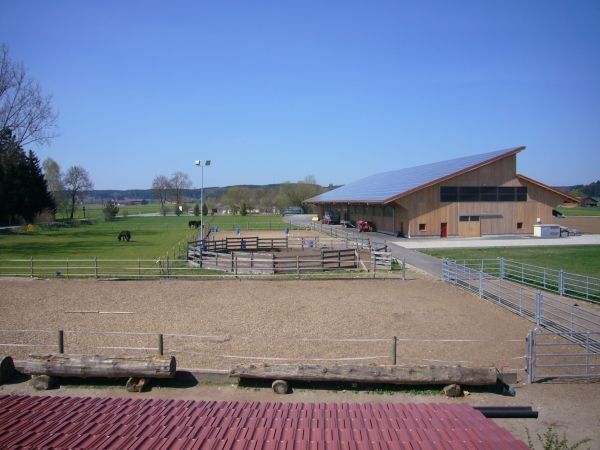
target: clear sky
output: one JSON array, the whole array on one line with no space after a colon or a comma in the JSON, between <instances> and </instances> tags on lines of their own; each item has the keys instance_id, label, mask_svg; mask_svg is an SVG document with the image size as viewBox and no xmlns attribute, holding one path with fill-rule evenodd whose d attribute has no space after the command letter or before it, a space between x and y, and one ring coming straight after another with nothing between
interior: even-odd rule
<instances>
[{"instance_id":1,"label":"clear sky","mask_svg":"<svg viewBox=\"0 0 600 450\"><path fill-rule=\"evenodd\" d=\"M213 159L214 165L205 172L205 185L260 184L301 179L311 173L320 184L342 184L373 173L520 145L529 147L518 158L518 171L552 185L586 183L600 178L600 0L488 1L281 1L58 1L4 0L0 5L0 42L8 43L13 59L24 61L29 71L55 99L61 135L48 147L35 148L41 159L51 155L64 168L78 163L89 169L97 189L148 188L154 176L179 170L189 173L197 187L201 183L194 159Z\"/></svg>"}]
</instances>

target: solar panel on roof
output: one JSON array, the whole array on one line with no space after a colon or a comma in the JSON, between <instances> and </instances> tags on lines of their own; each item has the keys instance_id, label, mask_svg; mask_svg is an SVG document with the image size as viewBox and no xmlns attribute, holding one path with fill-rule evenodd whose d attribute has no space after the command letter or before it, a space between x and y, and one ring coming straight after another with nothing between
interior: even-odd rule
<instances>
[{"instance_id":1,"label":"solar panel on roof","mask_svg":"<svg viewBox=\"0 0 600 450\"><path fill-rule=\"evenodd\" d=\"M354 202L358 201L369 202L381 202L437 180L465 170L506 154L521 150L525 147L515 147L513 148L500 150L428 164L381 173L369 176L324 193L306 200L308 202Z\"/></svg>"}]
</instances>

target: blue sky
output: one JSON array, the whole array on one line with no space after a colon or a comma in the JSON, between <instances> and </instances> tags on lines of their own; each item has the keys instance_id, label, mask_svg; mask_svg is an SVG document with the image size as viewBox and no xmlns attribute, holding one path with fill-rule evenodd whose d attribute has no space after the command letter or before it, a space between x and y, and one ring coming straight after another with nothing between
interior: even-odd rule
<instances>
[{"instance_id":1,"label":"blue sky","mask_svg":"<svg viewBox=\"0 0 600 450\"><path fill-rule=\"evenodd\" d=\"M600 179L600 4L597 0L469 2L259 1L136 2L106 1L4 1L0 9L0 42L8 43L13 59L24 61L30 72L55 99L61 135L49 146L35 149L42 160L51 155L64 168L78 163L90 170L97 189L149 188L154 175L185 171L200 185L199 174L192 163L196 159L212 159L215 164L205 172L205 185L259 184L301 179L311 173L320 184L342 184L373 173L520 145L529 147L518 158L520 172L556 186Z\"/></svg>"}]
</instances>

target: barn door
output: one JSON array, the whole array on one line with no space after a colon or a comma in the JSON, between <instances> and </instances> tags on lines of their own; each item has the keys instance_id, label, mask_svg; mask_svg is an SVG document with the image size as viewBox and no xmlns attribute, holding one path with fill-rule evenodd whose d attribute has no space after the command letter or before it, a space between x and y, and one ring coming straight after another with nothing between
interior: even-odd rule
<instances>
[{"instance_id":1,"label":"barn door","mask_svg":"<svg viewBox=\"0 0 600 450\"><path fill-rule=\"evenodd\" d=\"M481 235L480 216L459 216L459 236L464 237L480 237Z\"/></svg>"}]
</instances>

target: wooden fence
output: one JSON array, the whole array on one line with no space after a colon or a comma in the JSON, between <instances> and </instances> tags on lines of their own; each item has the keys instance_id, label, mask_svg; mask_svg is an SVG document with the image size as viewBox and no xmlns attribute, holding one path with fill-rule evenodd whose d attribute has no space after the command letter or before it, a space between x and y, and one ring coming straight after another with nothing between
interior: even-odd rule
<instances>
[{"instance_id":1,"label":"wooden fence","mask_svg":"<svg viewBox=\"0 0 600 450\"><path fill-rule=\"evenodd\" d=\"M236 252L226 253L203 251L195 252L192 261L198 268L218 270L238 274L274 274L297 273L337 270L359 270L359 253L353 249L327 250L326 249L307 251L303 254L289 255L283 255L276 253L262 252L258 254L253 252Z\"/></svg>"}]
</instances>

